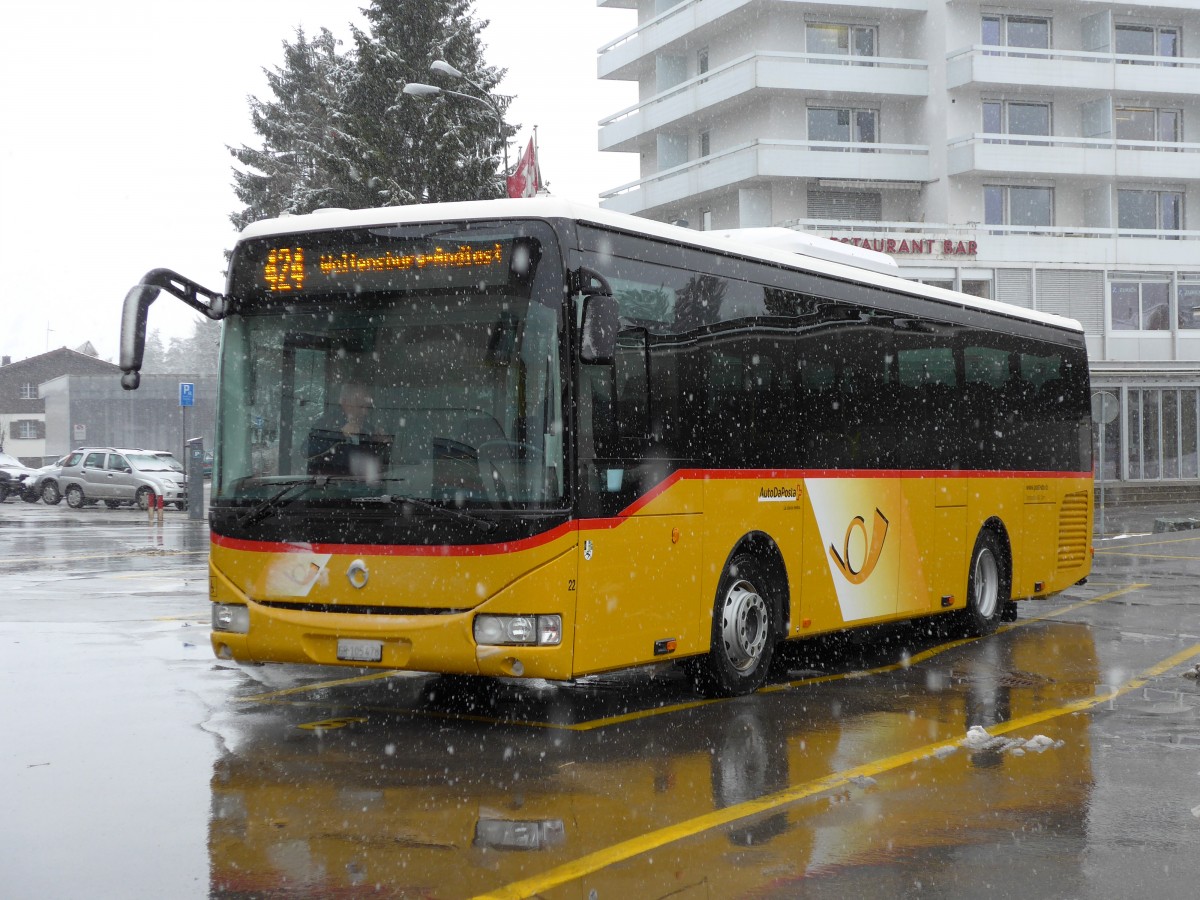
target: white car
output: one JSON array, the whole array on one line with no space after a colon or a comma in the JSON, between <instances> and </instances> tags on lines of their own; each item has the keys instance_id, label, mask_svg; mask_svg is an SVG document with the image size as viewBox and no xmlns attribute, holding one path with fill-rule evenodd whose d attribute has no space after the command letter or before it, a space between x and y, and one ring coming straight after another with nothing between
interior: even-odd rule
<instances>
[{"instance_id":1,"label":"white car","mask_svg":"<svg viewBox=\"0 0 1200 900\"><path fill-rule=\"evenodd\" d=\"M111 508L131 503L145 510L152 498L162 497L165 504L174 504L180 509L186 509L188 500L187 483L182 465L168 452L117 448L82 448L69 456L57 477L57 487L71 508L79 508L90 503L101 501Z\"/></svg>"},{"instance_id":2,"label":"white car","mask_svg":"<svg viewBox=\"0 0 1200 900\"><path fill-rule=\"evenodd\" d=\"M24 493L26 482L35 474L35 470L31 469L9 454L0 452L0 502L4 501L10 495L18 496Z\"/></svg>"}]
</instances>

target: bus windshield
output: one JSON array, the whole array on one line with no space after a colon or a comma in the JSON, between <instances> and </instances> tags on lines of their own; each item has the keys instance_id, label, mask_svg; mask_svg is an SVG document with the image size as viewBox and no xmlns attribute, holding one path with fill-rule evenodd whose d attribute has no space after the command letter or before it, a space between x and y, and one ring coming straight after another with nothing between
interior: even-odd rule
<instances>
[{"instance_id":1,"label":"bus windshield","mask_svg":"<svg viewBox=\"0 0 1200 900\"><path fill-rule=\"evenodd\" d=\"M562 389L558 310L538 302L526 277L523 285L485 284L432 287L428 276L415 289L347 291L287 304L261 303L227 319L222 352L221 397L214 502L263 503L291 484L319 486L320 490L296 490L307 505L345 506L408 500L461 509L553 508L561 506L563 462Z\"/></svg>"}]
</instances>

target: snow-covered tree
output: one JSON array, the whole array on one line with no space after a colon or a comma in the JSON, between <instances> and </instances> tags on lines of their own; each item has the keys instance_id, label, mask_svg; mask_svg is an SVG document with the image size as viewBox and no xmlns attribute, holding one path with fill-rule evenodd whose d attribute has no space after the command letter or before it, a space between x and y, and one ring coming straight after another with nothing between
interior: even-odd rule
<instances>
[{"instance_id":1,"label":"snow-covered tree","mask_svg":"<svg viewBox=\"0 0 1200 900\"><path fill-rule=\"evenodd\" d=\"M167 359L167 352L160 331L156 329L152 329L147 336L144 350L142 371L147 374L157 374L171 371Z\"/></svg>"},{"instance_id":2,"label":"snow-covered tree","mask_svg":"<svg viewBox=\"0 0 1200 900\"><path fill-rule=\"evenodd\" d=\"M298 28L295 43L284 42L284 64L266 73L274 100L250 99L252 123L264 142L260 150L246 146L229 149L245 169L234 168L234 191L246 207L230 216L239 229L253 221L283 213L302 214L324 207L345 205L344 199L358 175L352 164L354 140L345 129L344 113L348 83L353 76L351 59L339 52L339 41L325 28L311 41Z\"/></svg>"},{"instance_id":3,"label":"snow-covered tree","mask_svg":"<svg viewBox=\"0 0 1200 900\"><path fill-rule=\"evenodd\" d=\"M474 18L473 0L373 0L363 11L367 29L352 28L352 46L343 52L327 29L310 41L298 30L296 43L284 43L284 65L267 73L274 100L251 99L253 125L263 140L262 149L240 148L231 151L246 169L234 171L236 193L246 207L231 217L237 226L284 212L302 213L323 207L359 208L503 196L503 141L516 132L501 119L510 99L494 93L504 71L485 65L480 34L487 23ZM487 94L478 101L449 94L424 99L402 94L405 83L422 81L475 97L480 93L468 82L432 72L429 64L438 59L447 61Z\"/></svg>"},{"instance_id":4,"label":"snow-covered tree","mask_svg":"<svg viewBox=\"0 0 1200 900\"><path fill-rule=\"evenodd\" d=\"M387 205L496 197L504 195L502 172L503 144L516 130L499 120L510 99L494 93L504 71L485 65L480 34L487 23L474 18L471 0L376 0L363 10L369 30L354 30L357 77L349 91L349 111L361 140L364 186L369 190L362 205ZM448 62L488 94L477 101L449 94L425 100L400 93L407 82L424 82L472 96L479 94L470 83L431 72L429 64L439 59Z\"/></svg>"}]
</instances>

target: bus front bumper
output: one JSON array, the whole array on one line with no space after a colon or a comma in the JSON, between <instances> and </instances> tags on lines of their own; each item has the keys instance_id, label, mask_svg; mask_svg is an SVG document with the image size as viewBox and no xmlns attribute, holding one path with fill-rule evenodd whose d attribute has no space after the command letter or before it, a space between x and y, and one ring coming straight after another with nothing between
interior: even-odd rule
<instances>
[{"instance_id":1,"label":"bus front bumper","mask_svg":"<svg viewBox=\"0 0 1200 900\"><path fill-rule=\"evenodd\" d=\"M243 604L213 602L212 648L219 658L245 662L274 662L364 667L503 677L531 677L562 681L571 678L571 648L565 641L557 646L511 645L480 645L473 639L473 621L487 606L464 613L416 615L371 615L316 612L270 607L250 601ZM230 625L243 630L222 630ZM236 622L217 622L221 617Z\"/></svg>"}]
</instances>

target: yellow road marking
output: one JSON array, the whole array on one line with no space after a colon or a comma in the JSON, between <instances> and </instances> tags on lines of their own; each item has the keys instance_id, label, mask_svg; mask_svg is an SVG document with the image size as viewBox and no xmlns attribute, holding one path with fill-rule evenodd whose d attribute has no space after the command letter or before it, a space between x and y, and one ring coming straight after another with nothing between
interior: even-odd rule
<instances>
[{"instance_id":1,"label":"yellow road marking","mask_svg":"<svg viewBox=\"0 0 1200 900\"><path fill-rule=\"evenodd\" d=\"M1101 595L1052 611L1041 616L1032 617L1004 626L1000 631L1005 631L1022 624L1045 620L1063 615L1086 606L1118 597L1150 586L1149 583L1133 583Z\"/></svg>"},{"instance_id":2,"label":"yellow road marking","mask_svg":"<svg viewBox=\"0 0 1200 900\"><path fill-rule=\"evenodd\" d=\"M759 798L696 817L607 847L541 873L477 896L475 900L499 900L534 896L603 869L686 838L782 807L812 796L849 785L854 779L878 776L958 746L960 738L934 743L879 759ZM1086 711L1143 686L1154 677L1199 655L1199 643L1154 665L1110 693L1090 697L988 727L990 735L1006 734L1066 715Z\"/></svg>"},{"instance_id":3,"label":"yellow road marking","mask_svg":"<svg viewBox=\"0 0 1200 900\"><path fill-rule=\"evenodd\" d=\"M305 693L331 687L368 682L410 674L403 670L384 670L370 674L291 687L243 697L235 698L237 702L260 702L298 693Z\"/></svg>"},{"instance_id":4,"label":"yellow road marking","mask_svg":"<svg viewBox=\"0 0 1200 900\"><path fill-rule=\"evenodd\" d=\"M1105 551L1103 555L1110 556L1130 557L1141 559L1187 560L1195 560L1199 557L1191 555L1165 554L1156 554L1127 552Z\"/></svg>"},{"instance_id":5,"label":"yellow road marking","mask_svg":"<svg viewBox=\"0 0 1200 900\"><path fill-rule=\"evenodd\" d=\"M333 730L345 727L351 724L363 723L368 720L364 717L350 716L344 717L337 717L300 724L297 727L304 730L321 731Z\"/></svg>"},{"instance_id":6,"label":"yellow road marking","mask_svg":"<svg viewBox=\"0 0 1200 900\"><path fill-rule=\"evenodd\" d=\"M1197 559L1194 555L1155 554L1139 552L1142 548L1156 547L1177 544L1195 543L1200 542L1200 535L1186 537L1163 538L1152 540L1141 541L1120 545L1129 549L1098 549L1094 552L1098 556L1129 557L1152 559Z\"/></svg>"}]
</instances>

